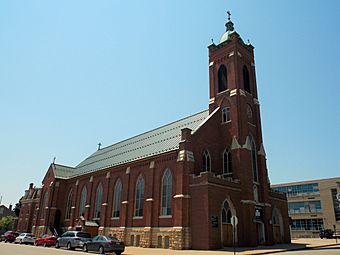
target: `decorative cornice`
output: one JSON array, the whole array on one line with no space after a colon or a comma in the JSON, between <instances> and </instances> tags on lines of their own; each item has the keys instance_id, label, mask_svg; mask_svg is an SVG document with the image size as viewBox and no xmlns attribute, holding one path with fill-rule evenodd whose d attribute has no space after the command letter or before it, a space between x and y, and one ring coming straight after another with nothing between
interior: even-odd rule
<instances>
[{"instance_id":1,"label":"decorative cornice","mask_svg":"<svg viewBox=\"0 0 340 255\"><path fill-rule=\"evenodd\" d=\"M237 89L234 89L230 91L230 97L237 95Z\"/></svg>"},{"instance_id":2,"label":"decorative cornice","mask_svg":"<svg viewBox=\"0 0 340 255\"><path fill-rule=\"evenodd\" d=\"M192 151L184 150L180 150L182 151L179 151L177 159L178 162L181 161L195 162L194 155Z\"/></svg>"},{"instance_id":3,"label":"decorative cornice","mask_svg":"<svg viewBox=\"0 0 340 255\"><path fill-rule=\"evenodd\" d=\"M190 198L192 197L188 194L178 194L173 197L174 198Z\"/></svg>"}]
</instances>

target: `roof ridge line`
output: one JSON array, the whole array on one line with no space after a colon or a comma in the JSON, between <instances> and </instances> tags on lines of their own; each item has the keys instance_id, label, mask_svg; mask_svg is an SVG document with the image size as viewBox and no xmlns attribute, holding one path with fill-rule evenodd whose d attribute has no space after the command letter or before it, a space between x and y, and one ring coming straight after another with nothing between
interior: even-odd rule
<instances>
[{"instance_id":1,"label":"roof ridge line","mask_svg":"<svg viewBox=\"0 0 340 255\"><path fill-rule=\"evenodd\" d=\"M154 131L173 124L180 121L187 119L200 114L209 110L207 109L199 112L185 117L180 119L163 125L157 128L152 129L147 131L123 140L100 149L101 153L97 153L98 151L98 150L84 160L82 162L93 157L100 155L107 152L112 150L103 151L108 148L109 148L129 140L143 135ZM112 149L117 149L123 147L146 139L150 137L146 137L146 138L141 139L132 143L127 144L119 147L118 148L114 148ZM80 163L74 168L78 168L78 167L81 162Z\"/></svg>"}]
</instances>

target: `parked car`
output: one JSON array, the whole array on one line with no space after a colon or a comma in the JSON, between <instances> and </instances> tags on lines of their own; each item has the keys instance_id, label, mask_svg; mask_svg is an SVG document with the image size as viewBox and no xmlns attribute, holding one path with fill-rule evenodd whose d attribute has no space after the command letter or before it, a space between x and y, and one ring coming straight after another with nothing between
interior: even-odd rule
<instances>
[{"instance_id":1,"label":"parked car","mask_svg":"<svg viewBox=\"0 0 340 255\"><path fill-rule=\"evenodd\" d=\"M34 244L35 240L35 237L30 233L21 233L20 235L16 237L14 243L27 244Z\"/></svg>"},{"instance_id":2,"label":"parked car","mask_svg":"<svg viewBox=\"0 0 340 255\"><path fill-rule=\"evenodd\" d=\"M51 236L51 235L46 234L41 237L36 239L34 243L35 246L43 245L45 247L55 246L57 238L55 236Z\"/></svg>"},{"instance_id":3,"label":"parked car","mask_svg":"<svg viewBox=\"0 0 340 255\"><path fill-rule=\"evenodd\" d=\"M103 254L106 252L115 252L116 255L120 255L123 251L124 253L125 247L124 242L121 241L113 237L109 236L97 236L92 239L92 240L85 242L83 246L83 250L84 252L91 251L100 252L98 253Z\"/></svg>"},{"instance_id":4,"label":"parked car","mask_svg":"<svg viewBox=\"0 0 340 255\"><path fill-rule=\"evenodd\" d=\"M65 247L69 250L77 248L82 248L84 243L90 240L91 240L91 236L89 233L78 231L66 231L62 236L57 239L55 246L56 248Z\"/></svg>"},{"instance_id":5,"label":"parked car","mask_svg":"<svg viewBox=\"0 0 340 255\"><path fill-rule=\"evenodd\" d=\"M333 238L334 231L330 229L326 229L324 230L320 230L319 235L321 239L325 238L329 239Z\"/></svg>"},{"instance_id":6,"label":"parked car","mask_svg":"<svg viewBox=\"0 0 340 255\"><path fill-rule=\"evenodd\" d=\"M20 234L14 231L8 231L6 232L5 232L3 236L3 240L6 242L11 242L11 243L15 241L16 237Z\"/></svg>"}]
</instances>

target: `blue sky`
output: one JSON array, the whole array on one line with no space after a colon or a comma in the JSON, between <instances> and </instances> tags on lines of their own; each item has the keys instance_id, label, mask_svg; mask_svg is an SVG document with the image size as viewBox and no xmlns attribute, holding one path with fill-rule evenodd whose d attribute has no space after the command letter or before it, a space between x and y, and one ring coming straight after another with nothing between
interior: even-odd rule
<instances>
[{"instance_id":1,"label":"blue sky","mask_svg":"<svg viewBox=\"0 0 340 255\"><path fill-rule=\"evenodd\" d=\"M245 41L249 39L255 47L256 70L264 141L270 178L272 183L340 176L340 143L339 70L339 17L340 1L301 0L269 1L229 1L177 0L119 1L115 0L89 1L32 1L0 1L0 138L0 192L4 204L17 202L30 182L40 185L48 166L56 156L56 163L74 166L95 151L99 141L105 146L208 108L208 70L207 47L213 38L216 43L225 30L226 11L231 10L235 28Z\"/></svg>"}]
</instances>

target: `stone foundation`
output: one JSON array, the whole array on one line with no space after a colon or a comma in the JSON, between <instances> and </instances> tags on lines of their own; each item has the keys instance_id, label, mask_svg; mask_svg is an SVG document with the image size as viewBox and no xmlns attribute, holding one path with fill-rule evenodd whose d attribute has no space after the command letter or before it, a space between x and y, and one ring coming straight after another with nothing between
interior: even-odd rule
<instances>
[{"instance_id":1,"label":"stone foundation","mask_svg":"<svg viewBox=\"0 0 340 255\"><path fill-rule=\"evenodd\" d=\"M170 228L166 227L162 228L137 227L133 228L129 227L125 228L118 228L120 227L113 228L107 227L102 230L105 235L109 235L114 236L120 240L124 241L125 245L130 246L135 246L147 248L168 248L178 250L187 249L191 249L191 237L190 228L186 228L178 227Z\"/></svg>"}]
</instances>

